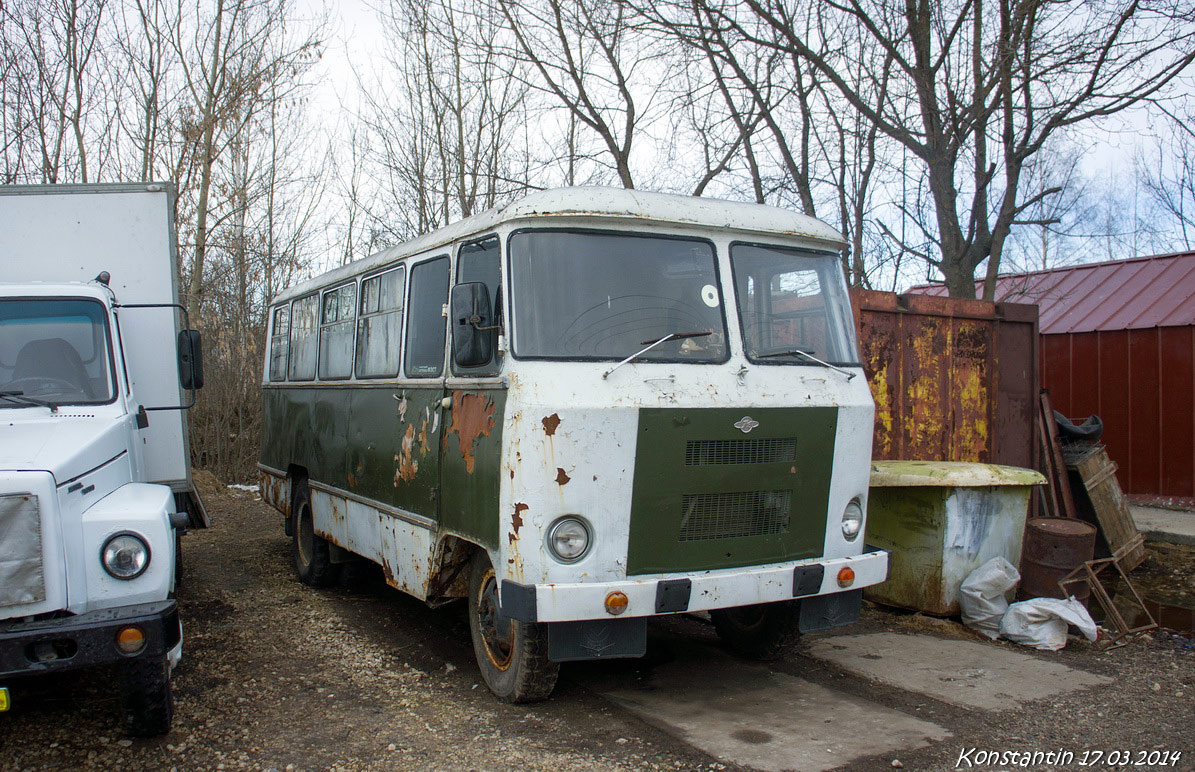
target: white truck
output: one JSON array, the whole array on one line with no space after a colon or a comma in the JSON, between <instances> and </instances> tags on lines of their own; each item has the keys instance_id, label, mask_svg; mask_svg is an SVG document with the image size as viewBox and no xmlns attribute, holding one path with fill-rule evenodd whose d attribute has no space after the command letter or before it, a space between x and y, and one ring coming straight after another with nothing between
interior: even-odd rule
<instances>
[{"instance_id":1,"label":"white truck","mask_svg":"<svg viewBox=\"0 0 1195 772\"><path fill-rule=\"evenodd\" d=\"M74 668L116 665L126 726L133 735L159 735L170 730L173 708L169 673L181 655L182 633L175 599L179 538L186 527L205 527L208 519L192 482L185 412L202 383L200 343L179 302L172 185L168 183L0 186L0 712L10 708L9 684L23 678Z\"/></svg>"}]
</instances>

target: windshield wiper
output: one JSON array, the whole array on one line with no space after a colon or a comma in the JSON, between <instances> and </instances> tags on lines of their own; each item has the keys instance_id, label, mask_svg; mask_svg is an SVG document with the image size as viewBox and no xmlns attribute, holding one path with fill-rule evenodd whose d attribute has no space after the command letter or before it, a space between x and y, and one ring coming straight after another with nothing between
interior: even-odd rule
<instances>
[{"instance_id":1,"label":"windshield wiper","mask_svg":"<svg viewBox=\"0 0 1195 772\"><path fill-rule=\"evenodd\" d=\"M606 379L609 375L622 366L634 360L640 356L658 345L670 340L676 340L708 336L714 333L711 329L706 331L688 332L680 332L670 333L655 340L645 341L640 344L645 346L645 347L615 365L602 374L602 378Z\"/></svg>"},{"instance_id":2,"label":"windshield wiper","mask_svg":"<svg viewBox=\"0 0 1195 772\"><path fill-rule=\"evenodd\" d=\"M755 355L756 359L772 358L786 356L801 356L815 363L840 373L846 376L848 381L853 379L857 374L819 359L810 352L797 348L781 351Z\"/></svg>"},{"instance_id":3,"label":"windshield wiper","mask_svg":"<svg viewBox=\"0 0 1195 772\"><path fill-rule=\"evenodd\" d=\"M57 412L58 406L53 403L24 395L24 391L0 391L0 397L9 400L16 405L39 406L48 408L53 412Z\"/></svg>"}]
</instances>

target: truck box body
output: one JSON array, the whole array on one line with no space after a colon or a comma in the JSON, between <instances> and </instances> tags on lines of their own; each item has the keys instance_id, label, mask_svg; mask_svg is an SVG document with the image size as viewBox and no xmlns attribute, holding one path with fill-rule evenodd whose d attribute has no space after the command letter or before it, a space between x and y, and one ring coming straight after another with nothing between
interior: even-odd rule
<instances>
[{"instance_id":1,"label":"truck box body","mask_svg":"<svg viewBox=\"0 0 1195 772\"><path fill-rule=\"evenodd\" d=\"M173 215L173 197L168 186L160 184L95 184L69 186L0 186L0 282L92 282L101 271L110 272L110 286L120 304L178 304L177 253ZM119 314L129 382L141 405L148 407L183 404L174 353L179 327L175 308L126 309ZM142 431L145 482L164 483L180 494L191 490L185 410L153 411L150 426Z\"/></svg>"}]
</instances>

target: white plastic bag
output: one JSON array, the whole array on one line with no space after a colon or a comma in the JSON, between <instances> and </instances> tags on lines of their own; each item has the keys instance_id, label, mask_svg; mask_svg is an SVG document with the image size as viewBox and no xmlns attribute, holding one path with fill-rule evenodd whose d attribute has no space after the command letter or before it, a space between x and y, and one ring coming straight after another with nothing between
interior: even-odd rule
<instances>
[{"instance_id":1,"label":"white plastic bag","mask_svg":"<svg viewBox=\"0 0 1195 772\"><path fill-rule=\"evenodd\" d=\"M1005 594L1014 587L1020 578L1019 571L1004 557L995 557L986 562L971 573L961 585L960 594L961 613L964 624L995 640L1000 632L1001 620L1009 606Z\"/></svg>"},{"instance_id":2,"label":"white plastic bag","mask_svg":"<svg viewBox=\"0 0 1195 772\"><path fill-rule=\"evenodd\" d=\"M1037 598L1011 604L1000 625L1000 635L1015 642L1033 646L1038 649L1061 650L1066 644L1068 624L1076 626L1089 641L1095 641L1098 634L1096 625L1086 608L1072 597L1065 600L1050 598Z\"/></svg>"}]
</instances>

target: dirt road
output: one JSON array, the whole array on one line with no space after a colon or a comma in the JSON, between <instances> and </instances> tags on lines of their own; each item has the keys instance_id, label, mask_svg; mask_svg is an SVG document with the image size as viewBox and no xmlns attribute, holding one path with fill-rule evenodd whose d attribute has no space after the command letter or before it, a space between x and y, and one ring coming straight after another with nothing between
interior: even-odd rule
<instances>
[{"instance_id":1,"label":"dirt road","mask_svg":"<svg viewBox=\"0 0 1195 772\"><path fill-rule=\"evenodd\" d=\"M648 659L633 661L566 665L553 699L530 707L501 705L479 682L460 605L433 610L386 587L375 572L365 571L336 589L316 592L297 583L290 569L289 542L282 533L279 516L246 492L208 496L215 527L183 538L185 581L179 595L185 630L185 658L176 672L175 730L162 739L131 741L123 736L113 691L105 673L79 673L13 685L14 712L0 716L0 769L359 770L696 770L744 768L705 751L702 733L633 697L667 690L667 664L722 658L710 627L699 619L676 617L653 629ZM909 746L850 760L847 769L954 769L964 748L1167 750L1182 753L1167 769L1195 770L1195 654L1188 640L1160 633L1106 654L1078 641L1062 653L1028 655L1100 676L1103 685L1029 703L1016 710L981 710L872 679L814 657L815 637L767 671L727 660L720 677L733 680L739 672L810 685L810 693L830 695L831 702L804 706L834 721L839 698L913 718L938 730ZM868 608L864 621L841 634L896 632L950 640L976 640L958 625ZM739 731L747 742L767 743L772 735ZM835 764L836 745L818 768Z\"/></svg>"}]
</instances>

